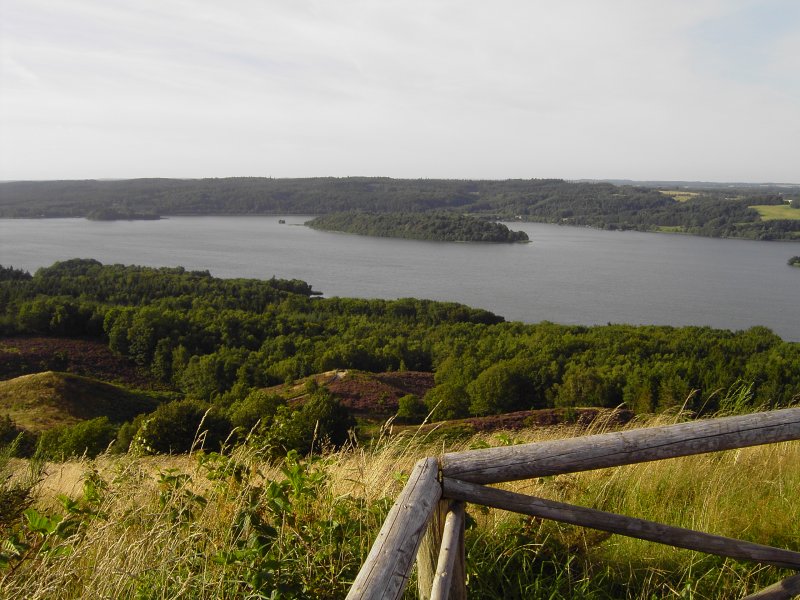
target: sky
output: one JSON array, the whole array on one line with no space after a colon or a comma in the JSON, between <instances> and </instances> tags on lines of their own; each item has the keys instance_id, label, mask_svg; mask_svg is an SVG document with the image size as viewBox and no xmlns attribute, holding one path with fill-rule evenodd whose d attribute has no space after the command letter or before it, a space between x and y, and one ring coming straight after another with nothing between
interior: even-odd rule
<instances>
[{"instance_id":1,"label":"sky","mask_svg":"<svg viewBox=\"0 0 800 600\"><path fill-rule=\"evenodd\" d=\"M800 2L793 0L577 0L558 2L538 0L225 0L0 0L0 180L260 176L371 176L488 179L527 178L674 180L800 183Z\"/></svg>"}]
</instances>

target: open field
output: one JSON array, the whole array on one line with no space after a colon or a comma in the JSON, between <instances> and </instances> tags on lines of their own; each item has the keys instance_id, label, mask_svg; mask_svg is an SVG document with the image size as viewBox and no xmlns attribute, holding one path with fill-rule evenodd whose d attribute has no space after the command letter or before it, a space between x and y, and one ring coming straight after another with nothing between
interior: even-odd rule
<instances>
[{"instance_id":1,"label":"open field","mask_svg":"<svg viewBox=\"0 0 800 600\"><path fill-rule=\"evenodd\" d=\"M756 205L749 207L758 211L762 220L800 220L800 210L792 208L786 204L784 205Z\"/></svg>"},{"instance_id":2,"label":"open field","mask_svg":"<svg viewBox=\"0 0 800 600\"><path fill-rule=\"evenodd\" d=\"M657 190L663 194L671 197L675 200L679 202L684 202L693 198L699 195L699 192L692 192L680 190Z\"/></svg>"},{"instance_id":3,"label":"open field","mask_svg":"<svg viewBox=\"0 0 800 600\"><path fill-rule=\"evenodd\" d=\"M427 440L424 433L383 439L370 449L348 449L311 460L290 459L278 464L263 461L255 447L238 449L226 456L200 454L175 457L110 457L46 465L39 484L34 487L34 508L43 519L0 522L0 535L29 545L15 557L6 544L2 552L9 566L0 567L0 598L246 598L342 598L357 572L392 501L418 458L477 446L504 445L594 433L603 429L596 423L589 428L555 427L469 437L446 447ZM785 577L787 572L486 509L467 506L471 524L467 532L468 590L472 598L659 598L736 599ZM794 442L505 484L515 491L800 551L800 443ZM23 523L38 523L42 532L61 514L66 525L39 533ZM17 461L4 465L22 478L29 463ZM675 415L636 424L657 425L676 420ZM74 506L56 500L59 493L76 499Z\"/></svg>"}]
</instances>

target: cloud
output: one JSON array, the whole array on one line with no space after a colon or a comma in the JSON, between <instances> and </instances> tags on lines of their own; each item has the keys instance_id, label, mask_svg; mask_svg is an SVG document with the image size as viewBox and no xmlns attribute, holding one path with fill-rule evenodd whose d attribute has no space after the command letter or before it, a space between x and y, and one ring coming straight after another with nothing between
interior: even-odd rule
<instances>
[{"instance_id":1,"label":"cloud","mask_svg":"<svg viewBox=\"0 0 800 600\"><path fill-rule=\"evenodd\" d=\"M797 134L798 20L786 2L770 2L767 10L785 9L778 20L753 2L712 0L666 2L621 0L554 3L501 0L494 3L408 0L404 2L240 0L224 4L205 0L118 1L80 0L4 0L0 116L4 133L0 178L269 175L278 176L372 174L434 177L594 177L740 179L800 179L787 155L792 151L786 133ZM764 30L747 33L748 64L735 41L748 19Z\"/></svg>"}]
</instances>

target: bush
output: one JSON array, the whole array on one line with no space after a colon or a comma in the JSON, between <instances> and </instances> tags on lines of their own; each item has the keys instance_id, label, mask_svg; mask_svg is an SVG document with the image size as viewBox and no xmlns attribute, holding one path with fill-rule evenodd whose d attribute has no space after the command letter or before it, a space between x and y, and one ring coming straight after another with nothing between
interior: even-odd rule
<instances>
[{"instance_id":1,"label":"bush","mask_svg":"<svg viewBox=\"0 0 800 600\"><path fill-rule=\"evenodd\" d=\"M195 400L183 400L160 405L151 415L143 419L134 439L132 448L140 451L158 453L183 453L190 452L194 446L210 449L220 449L231 432L232 427L230 422L219 409L209 404Z\"/></svg>"},{"instance_id":2,"label":"bush","mask_svg":"<svg viewBox=\"0 0 800 600\"><path fill-rule=\"evenodd\" d=\"M117 426L109 422L108 418L104 416L71 425L55 428L42 433L39 439L37 453L43 458L53 460L61 460L72 457L86 455L90 457L94 457L106 450L117 437Z\"/></svg>"},{"instance_id":3,"label":"bush","mask_svg":"<svg viewBox=\"0 0 800 600\"><path fill-rule=\"evenodd\" d=\"M355 426L355 421L346 409L327 389L321 388L311 395L302 406L295 410L285 405L278 408L273 424L265 436L266 445L274 455L283 455L292 450L302 453L306 453L326 447L339 447L347 441L350 429Z\"/></svg>"},{"instance_id":4,"label":"bush","mask_svg":"<svg viewBox=\"0 0 800 600\"><path fill-rule=\"evenodd\" d=\"M28 457L32 456L35 450L37 442L37 435L20 428L8 415L0 416L0 449L8 449L10 456L17 457Z\"/></svg>"},{"instance_id":5,"label":"bush","mask_svg":"<svg viewBox=\"0 0 800 600\"><path fill-rule=\"evenodd\" d=\"M140 414L131 421L127 421L119 427L115 444L112 447L112 452L117 453L126 453L130 448L142 423L148 415L146 414Z\"/></svg>"},{"instance_id":6,"label":"bush","mask_svg":"<svg viewBox=\"0 0 800 600\"><path fill-rule=\"evenodd\" d=\"M269 428L273 421L279 407L286 404L286 400L277 394L270 394L262 390L254 390L245 398L231 405L228 411L229 418L233 427L237 428L240 435L245 435L258 425L261 430Z\"/></svg>"},{"instance_id":7,"label":"bush","mask_svg":"<svg viewBox=\"0 0 800 600\"><path fill-rule=\"evenodd\" d=\"M398 409L397 416L398 420L408 423L419 423L423 421L428 412L425 403L416 396L411 393L400 398L398 402Z\"/></svg>"}]
</instances>

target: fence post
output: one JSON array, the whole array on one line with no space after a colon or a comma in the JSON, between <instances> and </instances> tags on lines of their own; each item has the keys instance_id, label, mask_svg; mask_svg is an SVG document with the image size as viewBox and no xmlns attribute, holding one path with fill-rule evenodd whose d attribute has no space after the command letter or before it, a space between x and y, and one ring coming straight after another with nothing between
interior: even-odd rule
<instances>
[{"instance_id":1,"label":"fence post","mask_svg":"<svg viewBox=\"0 0 800 600\"><path fill-rule=\"evenodd\" d=\"M431 600L466 600L465 545L464 541L465 523L465 508L463 502L452 502L446 517L435 577L431 591Z\"/></svg>"},{"instance_id":2,"label":"fence post","mask_svg":"<svg viewBox=\"0 0 800 600\"><path fill-rule=\"evenodd\" d=\"M417 556L417 569L418 595L421 600L433 600L433 590L437 583L440 556L445 544L454 544L457 549L456 558L452 574L452 587L449 595L439 597L452 600L464 600L466 596L465 583L466 579L465 566L463 503L447 499L441 499L433 514L427 531L420 546ZM448 517L460 506L461 515L457 535L454 540L448 540L444 532Z\"/></svg>"},{"instance_id":3,"label":"fence post","mask_svg":"<svg viewBox=\"0 0 800 600\"><path fill-rule=\"evenodd\" d=\"M419 461L415 466L406 485L392 507L373 545L346 598L350 600L378 600L399 599L405 590L417 551L426 527L441 497L441 486L438 480L438 461L434 458L426 458Z\"/></svg>"},{"instance_id":4,"label":"fence post","mask_svg":"<svg viewBox=\"0 0 800 600\"><path fill-rule=\"evenodd\" d=\"M420 600L430 600L432 586L435 579L437 561L442 539L443 530L446 516L452 501L445 499L441 499L434 510L416 556L418 596Z\"/></svg>"}]
</instances>

